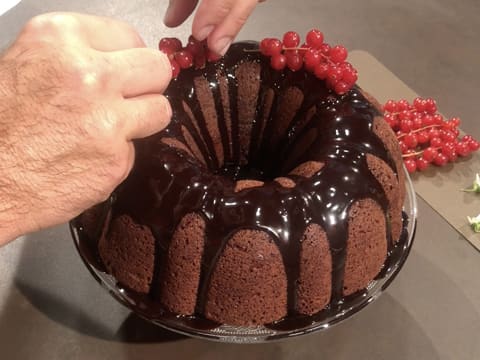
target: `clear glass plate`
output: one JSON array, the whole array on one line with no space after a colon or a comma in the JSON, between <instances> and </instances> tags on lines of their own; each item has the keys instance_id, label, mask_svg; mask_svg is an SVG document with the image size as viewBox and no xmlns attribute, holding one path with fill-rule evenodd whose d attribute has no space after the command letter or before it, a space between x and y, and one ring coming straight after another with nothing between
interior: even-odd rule
<instances>
[{"instance_id":1,"label":"clear glass plate","mask_svg":"<svg viewBox=\"0 0 480 360\"><path fill-rule=\"evenodd\" d=\"M215 326L204 326L203 320L193 317L176 316L166 313L159 317L158 304L150 304L132 297L130 293L121 288L112 276L98 269L80 242L79 230L73 221L69 224L75 244L86 266L97 281L117 300L138 315L153 323L165 328L188 336L217 341L236 343L259 343L302 335L326 329L345 320L378 298L387 288L401 269L409 254L414 239L417 217L417 206L414 189L409 176L405 170L407 182L407 194L403 210L406 223L405 229L406 233L395 247L389 256L393 260L383 269L378 277L370 283L367 289L348 297L340 304L334 308L330 308L310 317L300 317L292 322L294 326L288 323L269 326L243 327L223 325ZM145 309L149 306L156 306L156 314L153 318Z\"/></svg>"}]
</instances>

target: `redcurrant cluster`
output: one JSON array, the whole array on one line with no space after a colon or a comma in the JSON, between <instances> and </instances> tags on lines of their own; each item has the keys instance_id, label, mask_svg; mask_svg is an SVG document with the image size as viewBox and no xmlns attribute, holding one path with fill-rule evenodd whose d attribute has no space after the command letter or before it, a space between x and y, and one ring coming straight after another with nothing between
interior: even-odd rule
<instances>
[{"instance_id":1,"label":"redcurrant cluster","mask_svg":"<svg viewBox=\"0 0 480 360\"><path fill-rule=\"evenodd\" d=\"M480 143L468 135L459 138L460 132L458 128L460 124L460 119L456 117L449 119L444 119L442 115L437 112L436 102L432 99L416 98L411 105L407 100L394 101L390 99L383 107L385 120L396 133L404 159L405 166L410 173L427 169L430 164L441 166L456 161L459 156L464 157L480 148Z\"/></svg>"},{"instance_id":2,"label":"redcurrant cluster","mask_svg":"<svg viewBox=\"0 0 480 360\"><path fill-rule=\"evenodd\" d=\"M285 33L283 37L283 41L275 38L267 38L262 40L260 44L260 50L263 55L270 57L271 66L276 70L284 70L286 67L292 71L297 71L304 67L308 71L314 74L318 78L326 81L328 87L341 95L349 91L354 85L358 78L357 72L350 63L346 61L348 53L345 47L340 45L332 47L328 44L324 42L324 36L322 32L314 28L307 33L305 43L300 46L300 37L298 33L291 31Z\"/></svg>"},{"instance_id":3,"label":"redcurrant cluster","mask_svg":"<svg viewBox=\"0 0 480 360\"><path fill-rule=\"evenodd\" d=\"M181 69L186 69L192 67L199 68L203 68L207 62L213 62L218 60L221 57L209 50L205 41L198 41L191 35L188 40L187 45L183 48L181 41L176 38L162 38L159 43L159 50L168 55L172 68L172 77L176 78L180 72Z\"/></svg>"}]
</instances>

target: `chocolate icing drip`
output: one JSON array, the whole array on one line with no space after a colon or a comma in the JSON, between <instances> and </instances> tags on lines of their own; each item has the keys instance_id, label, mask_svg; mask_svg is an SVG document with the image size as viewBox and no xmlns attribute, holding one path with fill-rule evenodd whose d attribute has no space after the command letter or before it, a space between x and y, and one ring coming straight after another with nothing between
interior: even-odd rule
<instances>
[{"instance_id":1,"label":"chocolate icing drip","mask_svg":"<svg viewBox=\"0 0 480 360\"><path fill-rule=\"evenodd\" d=\"M215 104L215 108L217 115L217 119L225 119L225 114L224 107L222 103L222 100L219 82L218 78L220 74L219 72L210 72L206 74L208 82L209 82ZM232 160L232 156L229 142L230 134L228 134L228 130L225 121L218 121L218 124L221 136L224 155L224 161L228 162Z\"/></svg>"},{"instance_id":2,"label":"chocolate icing drip","mask_svg":"<svg viewBox=\"0 0 480 360\"><path fill-rule=\"evenodd\" d=\"M216 64L208 64L204 70L183 70L178 79L173 81L166 93L175 108L171 124L166 130L136 144L137 154L136 163L132 174L116 192L117 200L114 205L114 216L128 214L138 222L149 226L156 237L158 252L166 252L175 228L185 214L195 212L206 218L206 237L198 295L197 312L202 313L207 300L210 277L229 238L240 229L266 230L278 247L284 261L288 287L288 314L296 314L296 284L299 277L300 241L307 226L312 223L320 225L327 235L334 265L332 272L332 308L341 304L346 251L348 212L353 202L366 198L374 199L386 212L388 204L382 187L369 170L366 161L366 153L374 154L395 169L394 162L381 141L373 132L373 119L379 112L369 104L357 87L344 96L335 95L325 87L324 83L304 71L294 72L287 70L282 73L271 70L267 60L258 53L244 51L258 48L257 43L239 43L233 45L225 58ZM256 109L257 118L262 117L264 101L261 96L269 88L275 92L273 109L277 108L283 93L294 84L304 93L304 99L278 146L271 148L269 140L275 128L275 112L271 111L265 124L254 124L251 135L259 145L247 164L240 164L237 100L237 81L234 75L239 63L252 60L261 64L261 86ZM223 119L224 111L219 90L215 82L220 73L227 75L232 129L233 154L229 153L228 141L223 142L225 158L235 160L220 168L215 167L215 152L208 137L206 121L196 100L192 77L205 76L210 83L220 124ZM166 135L181 138L181 125L188 117L179 102L185 95L205 139L209 154L205 154L210 170L184 152L166 145L157 139ZM292 168L308 160L324 163L322 170L309 179L292 175L297 185L293 188L284 188L272 179L287 175ZM312 144L290 168L284 168L285 159L298 139L313 129L317 135ZM234 193L235 180L252 177L267 182L263 186ZM303 123L307 114L313 108L317 110L307 123ZM228 139L226 126L220 126L221 138ZM161 281L157 278L152 282L158 287ZM258 137L264 125L263 138ZM389 238L389 252L393 249Z\"/></svg>"}]
</instances>

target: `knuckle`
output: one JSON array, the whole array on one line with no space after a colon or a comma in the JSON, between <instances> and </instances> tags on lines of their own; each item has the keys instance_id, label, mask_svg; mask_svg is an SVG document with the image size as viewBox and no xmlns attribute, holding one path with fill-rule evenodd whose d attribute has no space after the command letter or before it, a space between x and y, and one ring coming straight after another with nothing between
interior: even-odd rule
<instances>
[{"instance_id":1,"label":"knuckle","mask_svg":"<svg viewBox=\"0 0 480 360\"><path fill-rule=\"evenodd\" d=\"M75 55L68 58L65 65L68 68L70 73L73 78L74 85L82 92L89 94L96 94L106 92L109 86L111 75L110 67L108 66L100 65L99 62L94 59L83 56Z\"/></svg>"},{"instance_id":2,"label":"knuckle","mask_svg":"<svg viewBox=\"0 0 480 360\"><path fill-rule=\"evenodd\" d=\"M119 36L122 36L132 47L137 48L142 48L147 47L141 36L133 26L127 22L119 20L115 20L115 26L119 32Z\"/></svg>"},{"instance_id":3,"label":"knuckle","mask_svg":"<svg viewBox=\"0 0 480 360\"><path fill-rule=\"evenodd\" d=\"M92 119L93 124L94 125L90 127L91 133L94 137L99 138L103 141L106 141L107 147L110 143L114 143L117 139L119 129L121 125L118 116L108 111L98 110L94 115Z\"/></svg>"},{"instance_id":4,"label":"knuckle","mask_svg":"<svg viewBox=\"0 0 480 360\"><path fill-rule=\"evenodd\" d=\"M239 15L233 19L233 23L235 28L239 29L239 28L243 27L243 26L246 22L248 18L248 15L244 14L241 14Z\"/></svg>"},{"instance_id":5,"label":"knuckle","mask_svg":"<svg viewBox=\"0 0 480 360\"><path fill-rule=\"evenodd\" d=\"M115 154L114 148L116 143L119 141L118 130L120 126L117 116L111 112L96 108L98 109L88 110L89 116L85 116L83 121L78 125L82 136L89 145L90 143L92 147L97 153L105 154L107 158L112 154ZM87 109L95 107L91 102L84 105Z\"/></svg>"},{"instance_id":6,"label":"knuckle","mask_svg":"<svg viewBox=\"0 0 480 360\"><path fill-rule=\"evenodd\" d=\"M55 34L62 33L68 30L77 30L79 25L78 19L74 15L66 13L48 13L46 14L38 15L29 20L24 29L28 33L32 33L38 36Z\"/></svg>"},{"instance_id":7,"label":"knuckle","mask_svg":"<svg viewBox=\"0 0 480 360\"><path fill-rule=\"evenodd\" d=\"M232 7L232 5L231 1L223 1L218 4L216 9L215 10L215 15L221 19L225 18L230 12Z\"/></svg>"}]
</instances>

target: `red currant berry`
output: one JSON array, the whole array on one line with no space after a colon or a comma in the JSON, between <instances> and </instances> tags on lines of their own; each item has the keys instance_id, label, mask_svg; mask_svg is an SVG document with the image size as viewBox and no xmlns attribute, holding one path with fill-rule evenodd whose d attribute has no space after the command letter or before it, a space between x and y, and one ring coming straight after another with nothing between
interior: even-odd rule
<instances>
[{"instance_id":1,"label":"red currant berry","mask_svg":"<svg viewBox=\"0 0 480 360\"><path fill-rule=\"evenodd\" d=\"M175 53L175 59L178 63L180 67L180 68L185 69L191 67L193 64L193 57L191 53L185 50L182 50Z\"/></svg>"},{"instance_id":2,"label":"red currant berry","mask_svg":"<svg viewBox=\"0 0 480 360\"><path fill-rule=\"evenodd\" d=\"M413 149L417 147L418 143L418 141L415 135L416 134L409 133L404 137L404 141L408 148Z\"/></svg>"},{"instance_id":3,"label":"red currant berry","mask_svg":"<svg viewBox=\"0 0 480 360\"><path fill-rule=\"evenodd\" d=\"M205 47L206 43L197 41L196 39L191 36L190 36L189 40L185 49L192 54L194 58L198 55L205 52Z\"/></svg>"},{"instance_id":4,"label":"red currant berry","mask_svg":"<svg viewBox=\"0 0 480 360\"><path fill-rule=\"evenodd\" d=\"M305 52L303 60L304 60L305 65L306 69L311 70L312 70L318 65L321 63L322 59L320 52L314 49L310 49Z\"/></svg>"},{"instance_id":5,"label":"red currant berry","mask_svg":"<svg viewBox=\"0 0 480 360\"><path fill-rule=\"evenodd\" d=\"M422 116L422 126L429 126L434 125L435 121L434 122L434 117L431 115L427 115L429 114Z\"/></svg>"},{"instance_id":6,"label":"red currant berry","mask_svg":"<svg viewBox=\"0 0 480 360\"><path fill-rule=\"evenodd\" d=\"M430 114L433 115L437 112L437 106L435 100L429 98L425 100L425 111Z\"/></svg>"},{"instance_id":7,"label":"red currant berry","mask_svg":"<svg viewBox=\"0 0 480 360\"><path fill-rule=\"evenodd\" d=\"M280 54L277 54L271 57L271 67L276 70L280 71L284 69L286 67L287 63L287 59L284 55Z\"/></svg>"},{"instance_id":8,"label":"red currant berry","mask_svg":"<svg viewBox=\"0 0 480 360\"><path fill-rule=\"evenodd\" d=\"M291 71L297 71L301 69L303 65L303 63L301 55L295 50L285 51L286 62L288 67Z\"/></svg>"},{"instance_id":9,"label":"red currant berry","mask_svg":"<svg viewBox=\"0 0 480 360\"><path fill-rule=\"evenodd\" d=\"M293 31L290 31L285 33L283 39L283 43L286 48L297 48L300 43L300 38L299 34Z\"/></svg>"},{"instance_id":10,"label":"red currant berry","mask_svg":"<svg viewBox=\"0 0 480 360\"><path fill-rule=\"evenodd\" d=\"M400 130L405 133L409 133L412 129L413 125L411 120L409 120L405 119L407 120L401 120L400 123Z\"/></svg>"},{"instance_id":11,"label":"red currant berry","mask_svg":"<svg viewBox=\"0 0 480 360\"><path fill-rule=\"evenodd\" d=\"M404 160L404 163L406 168L409 173L414 173L417 169L417 164L415 160L410 158L408 158Z\"/></svg>"},{"instance_id":12,"label":"red currant berry","mask_svg":"<svg viewBox=\"0 0 480 360\"><path fill-rule=\"evenodd\" d=\"M467 142L469 142L473 140L474 140L472 136L470 135L464 135L461 140L461 141L469 143Z\"/></svg>"},{"instance_id":13,"label":"red currant berry","mask_svg":"<svg viewBox=\"0 0 480 360\"><path fill-rule=\"evenodd\" d=\"M433 147L437 148L442 146L443 142L440 137L431 137L430 140L430 145Z\"/></svg>"},{"instance_id":14,"label":"red currant berry","mask_svg":"<svg viewBox=\"0 0 480 360\"><path fill-rule=\"evenodd\" d=\"M433 161L434 164L438 166L443 166L447 164L448 160L448 158L442 153L438 153Z\"/></svg>"},{"instance_id":15,"label":"red currant berry","mask_svg":"<svg viewBox=\"0 0 480 360\"><path fill-rule=\"evenodd\" d=\"M456 127L454 123L450 120L449 120L445 122L444 123L444 127L445 129L452 130Z\"/></svg>"},{"instance_id":16,"label":"red currant berry","mask_svg":"<svg viewBox=\"0 0 480 360\"><path fill-rule=\"evenodd\" d=\"M454 133L453 132L449 130L441 129L440 132L440 136L442 139L443 140L447 142L451 142L455 141L456 137Z\"/></svg>"},{"instance_id":17,"label":"red currant berry","mask_svg":"<svg viewBox=\"0 0 480 360\"><path fill-rule=\"evenodd\" d=\"M427 147L423 152L423 158L429 162L432 162L435 158L437 156L438 152L434 147Z\"/></svg>"},{"instance_id":18,"label":"red currant berry","mask_svg":"<svg viewBox=\"0 0 480 360\"><path fill-rule=\"evenodd\" d=\"M442 145L442 150L441 148L442 153L446 156L448 160L452 162L456 160L457 158L456 147L454 143L450 142L447 142Z\"/></svg>"},{"instance_id":19,"label":"red currant berry","mask_svg":"<svg viewBox=\"0 0 480 360\"><path fill-rule=\"evenodd\" d=\"M322 32L320 30L316 29L312 29L307 33L306 38L306 44L310 47L314 49L319 49L322 45L324 40L324 36Z\"/></svg>"},{"instance_id":20,"label":"red currant berry","mask_svg":"<svg viewBox=\"0 0 480 360\"><path fill-rule=\"evenodd\" d=\"M410 106L407 100L403 99L397 102L397 111L401 112L409 109L409 105Z\"/></svg>"},{"instance_id":21,"label":"red currant berry","mask_svg":"<svg viewBox=\"0 0 480 360\"><path fill-rule=\"evenodd\" d=\"M346 48L340 45L337 45L330 50L330 59L333 63L337 64L341 63L345 61L348 55Z\"/></svg>"},{"instance_id":22,"label":"red currant berry","mask_svg":"<svg viewBox=\"0 0 480 360\"><path fill-rule=\"evenodd\" d=\"M404 154L408 151L408 147L403 140L399 140L399 144L400 148L402 154Z\"/></svg>"},{"instance_id":23,"label":"red currant berry","mask_svg":"<svg viewBox=\"0 0 480 360\"><path fill-rule=\"evenodd\" d=\"M347 68L349 67L341 69L343 70L342 80L347 83L352 85L352 86L356 83L358 79L358 75L356 70L352 68Z\"/></svg>"},{"instance_id":24,"label":"red currant berry","mask_svg":"<svg viewBox=\"0 0 480 360\"><path fill-rule=\"evenodd\" d=\"M473 139L468 142L469 149L472 151L477 151L480 147L480 143L477 141Z\"/></svg>"},{"instance_id":25,"label":"red currant berry","mask_svg":"<svg viewBox=\"0 0 480 360\"><path fill-rule=\"evenodd\" d=\"M399 124L399 120L398 119L394 114L388 113L384 115L385 122L386 121L388 122L392 129L396 130Z\"/></svg>"},{"instance_id":26,"label":"red currant berry","mask_svg":"<svg viewBox=\"0 0 480 360\"><path fill-rule=\"evenodd\" d=\"M173 60L170 60L172 71L172 78L177 78L180 72L180 66L176 60L172 59Z\"/></svg>"},{"instance_id":27,"label":"red currant berry","mask_svg":"<svg viewBox=\"0 0 480 360\"><path fill-rule=\"evenodd\" d=\"M335 66L330 66L327 73L327 79L333 83L336 83L341 80L343 73L341 69L339 67Z\"/></svg>"},{"instance_id":28,"label":"red currant berry","mask_svg":"<svg viewBox=\"0 0 480 360\"><path fill-rule=\"evenodd\" d=\"M456 117L454 117L450 119L450 122L455 126L453 127L457 127L459 126L461 122L460 118Z\"/></svg>"},{"instance_id":29,"label":"red currant berry","mask_svg":"<svg viewBox=\"0 0 480 360\"><path fill-rule=\"evenodd\" d=\"M440 114L437 114L433 115L434 120L434 124L443 125L444 120L442 115Z\"/></svg>"},{"instance_id":30,"label":"red currant berry","mask_svg":"<svg viewBox=\"0 0 480 360\"><path fill-rule=\"evenodd\" d=\"M422 157L421 157L416 160L416 166L419 171L423 171L427 169L429 166L430 162L425 159Z\"/></svg>"},{"instance_id":31,"label":"red currant berry","mask_svg":"<svg viewBox=\"0 0 480 360\"><path fill-rule=\"evenodd\" d=\"M464 157L468 155L469 155L470 151L471 151L469 147L468 143L462 142L458 142L456 145L456 153L460 156Z\"/></svg>"},{"instance_id":32,"label":"red currant berry","mask_svg":"<svg viewBox=\"0 0 480 360\"><path fill-rule=\"evenodd\" d=\"M412 120L412 114L407 110L402 110L398 115L400 121L405 120ZM413 124L412 125L413 127Z\"/></svg>"},{"instance_id":33,"label":"red currant berry","mask_svg":"<svg viewBox=\"0 0 480 360\"><path fill-rule=\"evenodd\" d=\"M421 112L425 111L426 103L424 99L418 97L414 99L413 105L415 109L419 112Z\"/></svg>"},{"instance_id":34,"label":"red currant berry","mask_svg":"<svg viewBox=\"0 0 480 360\"><path fill-rule=\"evenodd\" d=\"M262 55L269 56L268 53L268 45L271 39L272 38L265 38L261 40L259 48Z\"/></svg>"},{"instance_id":35,"label":"red currant berry","mask_svg":"<svg viewBox=\"0 0 480 360\"><path fill-rule=\"evenodd\" d=\"M421 128L423 124L422 118L418 117L413 117L412 123L413 129L415 129L416 130Z\"/></svg>"},{"instance_id":36,"label":"red currant berry","mask_svg":"<svg viewBox=\"0 0 480 360\"><path fill-rule=\"evenodd\" d=\"M385 112L390 112L392 113L397 111L397 106L396 102L392 100L388 100L383 107Z\"/></svg>"},{"instance_id":37,"label":"red currant berry","mask_svg":"<svg viewBox=\"0 0 480 360\"><path fill-rule=\"evenodd\" d=\"M451 154L450 155L448 158L449 162L456 162L458 158L458 154L455 152Z\"/></svg>"},{"instance_id":38,"label":"red currant berry","mask_svg":"<svg viewBox=\"0 0 480 360\"><path fill-rule=\"evenodd\" d=\"M429 139L430 139L428 133L425 131L419 131L416 135L417 140L419 144L424 144L428 143Z\"/></svg>"},{"instance_id":39,"label":"red currant berry","mask_svg":"<svg viewBox=\"0 0 480 360\"><path fill-rule=\"evenodd\" d=\"M207 55L208 57L208 61L217 61L215 60L211 60L209 55L213 53L209 50L205 50L205 49L195 55L194 58L194 66L197 70L198 69L205 67L207 60Z\"/></svg>"},{"instance_id":40,"label":"red currant berry","mask_svg":"<svg viewBox=\"0 0 480 360\"><path fill-rule=\"evenodd\" d=\"M337 94L342 95L348 92L351 88L351 86L345 82L344 81L340 81L335 85L334 90Z\"/></svg>"},{"instance_id":41,"label":"red currant berry","mask_svg":"<svg viewBox=\"0 0 480 360\"><path fill-rule=\"evenodd\" d=\"M176 38L162 38L159 43L159 50L169 55L181 50L182 46L182 44L180 40Z\"/></svg>"},{"instance_id":42,"label":"red currant berry","mask_svg":"<svg viewBox=\"0 0 480 360\"><path fill-rule=\"evenodd\" d=\"M440 133L438 129L434 128L431 128L427 130L427 134L428 134L430 140L434 138L440 138Z\"/></svg>"},{"instance_id":43,"label":"red currant berry","mask_svg":"<svg viewBox=\"0 0 480 360\"><path fill-rule=\"evenodd\" d=\"M281 54L283 48L283 44L282 43L279 39L273 38L268 43L268 51L270 56Z\"/></svg>"},{"instance_id":44,"label":"red currant berry","mask_svg":"<svg viewBox=\"0 0 480 360\"><path fill-rule=\"evenodd\" d=\"M323 55L328 56L330 52L331 48L329 44L324 43L320 48L320 51Z\"/></svg>"},{"instance_id":45,"label":"red currant berry","mask_svg":"<svg viewBox=\"0 0 480 360\"><path fill-rule=\"evenodd\" d=\"M210 62L214 62L218 61L221 57L221 55L217 54L214 52L208 49L207 54L207 61Z\"/></svg>"},{"instance_id":46,"label":"red currant berry","mask_svg":"<svg viewBox=\"0 0 480 360\"><path fill-rule=\"evenodd\" d=\"M317 78L321 80L325 80L327 77L328 72L329 68L330 68L328 64L324 63L320 63L322 64L317 65L314 70L314 73Z\"/></svg>"}]
</instances>

